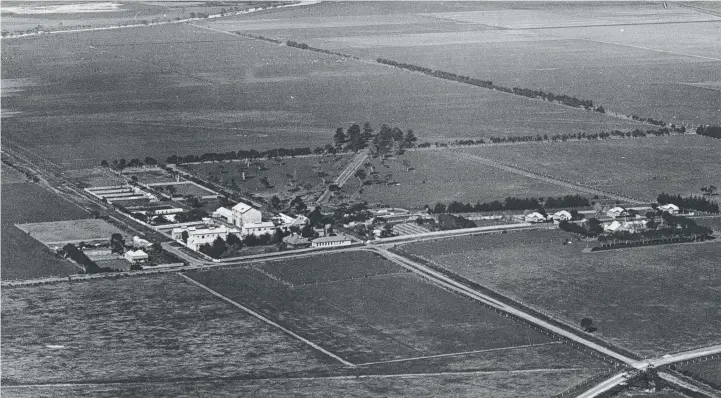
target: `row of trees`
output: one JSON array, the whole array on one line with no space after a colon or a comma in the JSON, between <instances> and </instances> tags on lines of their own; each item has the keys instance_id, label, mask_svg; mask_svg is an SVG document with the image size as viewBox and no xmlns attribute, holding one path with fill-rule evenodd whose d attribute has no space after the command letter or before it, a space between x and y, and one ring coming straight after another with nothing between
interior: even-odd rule
<instances>
[{"instance_id":1,"label":"row of trees","mask_svg":"<svg viewBox=\"0 0 721 398\"><path fill-rule=\"evenodd\" d=\"M701 196L695 196L683 197L680 195L673 195L662 193L658 196L657 200L659 204L663 205L671 203L679 207L679 208L690 209L711 213L719 213L719 205L715 202Z\"/></svg>"},{"instance_id":2,"label":"row of trees","mask_svg":"<svg viewBox=\"0 0 721 398\"><path fill-rule=\"evenodd\" d=\"M486 88L497 88L491 81L483 80L469 77L469 76L458 75L454 73L422 67L410 64L398 62L382 58L378 58L377 61L379 63L417 72L436 77L460 82Z\"/></svg>"},{"instance_id":3,"label":"row of trees","mask_svg":"<svg viewBox=\"0 0 721 398\"><path fill-rule=\"evenodd\" d=\"M721 139L721 126L717 125L712 125L710 126L699 126L696 130L697 134L706 136L718 139Z\"/></svg>"},{"instance_id":4,"label":"row of trees","mask_svg":"<svg viewBox=\"0 0 721 398\"><path fill-rule=\"evenodd\" d=\"M249 150L241 150L218 153L212 152L204 153L201 155L191 155L179 156L175 154L168 157L165 161L170 164L176 164L211 161L220 161L242 159L252 159L282 157L310 155L312 154L335 153L336 149L329 144L325 147L319 147L312 149L308 147L296 148L276 148L263 151L258 151L253 149Z\"/></svg>"},{"instance_id":5,"label":"row of trees","mask_svg":"<svg viewBox=\"0 0 721 398\"><path fill-rule=\"evenodd\" d=\"M346 58L352 58L356 59L358 58L347 54L341 53L309 46L309 45L304 43L300 43L293 41L288 40L285 44L290 47L292 47L321 53L338 56Z\"/></svg>"},{"instance_id":6,"label":"row of trees","mask_svg":"<svg viewBox=\"0 0 721 398\"><path fill-rule=\"evenodd\" d=\"M342 128L337 128L333 138L334 143L337 148L346 150L355 151L366 148L370 146L375 153L386 153L396 147L401 148L413 147L417 139L412 129L408 129L405 133L398 127L391 127L385 124L381 126L379 132L375 133L369 122L365 122L362 129L358 124L352 124L346 131Z\"/></svg>"},{"instance_id":7,"label":"row of trees","mask_svg":"<svg viewBox=\"0 0 721 398\"><path fill-rule=\"evenodd\" d=\"M561 208L584 207L590 206L590 199L577 195L565 195L567 196L551 197L545 199L508 197L503 202L499 201L485 202L484 203L478 202L475 204L454 201L446 205L442 203L438 203L432 208L426 206L429 212L437 214L449 213L488 212L494 211L535 210L542 210L545 208Z\"/></svg>"},{"instance_id":8,"label":"row of trees","mask_svg":"<svg viewBox=\"0 0 721 398\"><path fill-rule=\"evenodd\" d=\"M117 170L121 170L127 168L137 167L141 167L145 165L150 166L157 166L158 164L157 160L153 158L148 156L146 157L144 162L137 158L134 158L129 161L123 158L114 160L110 163L106 160L102 160L100 164L103 167L110 167Z\"/></svg>"}]
</instances>

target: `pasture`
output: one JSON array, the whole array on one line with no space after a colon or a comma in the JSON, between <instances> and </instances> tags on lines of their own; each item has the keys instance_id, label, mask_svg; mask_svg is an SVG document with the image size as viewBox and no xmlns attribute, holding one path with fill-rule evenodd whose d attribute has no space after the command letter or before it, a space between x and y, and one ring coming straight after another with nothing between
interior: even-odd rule
<instances>
[{"instance_id":1,"label":"pasture","mask_svg":"<svg viewBox=\"0 0 721 398\"><path fill-rule=\"evenodd\" d=\"M660 119L673 123L711 124L721 119L719 92L721 55L720 51L721 21L718 13L704 11L705 4L694 8L672 3L667 9L656 3L615 3L587 2L572 4L525 4L521 6L512 3L436 5L421 3L414 6L355 4L343 8L325 3L311 7L304 13L294 10L279 11L271 16L260 14L209 22L209 26L307 43L313 46L375 60L380 57L492 81L502 85L538 89L590 99L617 113Z\"/></svg>"},{"instance_id":2,"label":"pasture","mask_svg":"<svg viewBox=\"0 0 721 398\"><path fill-rule=\"evenodd\" d=\"M497 314L481 305L436 287L402 271L399 267L372 253L360 253L353 255L327 256L308 270L308 274L315 276L298 275L296 260L288 260L284 264L268 263L260 269L227 269L188 273L189 277L227 297L253 309L350 362L357 364L431 355L523 346L549 342L549 338ZM291 288L293 283L306 283ZM299 264L306 264L312 260L308 259Z\"/></svg>"},{"instance_id":3,"label":"pasture","mask_svg":"<svg viewBox=\"0 0 721 398\"><path fill-rule=\"evenodd\" d=\"M18 224L18 227L30 236L47 245L56 245L61 246L67 243L73 243L109 240L111 235L115 233L123 234L123 231L101 219L81 219L79 220L74 220L34 223Z\"/></svg>"},{"instance_id":4,"label":"pasture","mask_svg":"<svg viewBox=\"0 0 721 398\"><path fill-rule=\"evenodd\" d=\"M545 197L580 193L574 190L494 168L457 157L452 150L418 150L410 151L391 159L369 159L370 166L365 168L368 175L367 181L373 181L376 177L380 183L371 185L361 185L357 178L351 178L343 188L343 193L355 201L360 200L392 207L421 208L425 205L433 206L437 202L447 203L454 200L471 203L498 200L503 200L507 197Z\"/></svg>"},{"instance_id":5,"label":"pasture","mask_svg":"<svg viewBox=\"0 0 721 398\"><path fill-rule=\"evenodd\" d=\"M562 244L565 239L574 239L573 235L554 230L475 236L405 245L404 250L425 257L468 279L520 301L527 305L576 327L584 316L593 319L599 337L644 356L655 356L711 344L721 339L721 313L717 303L721 299L717 287L721 280L717 271L717 261L721 248L718 243L698 244L684 244L617 250L599 253L581 253L586 244L576 241L569 245Z\"/></svg>"},{"instance_id":6,"label":"pasture","mask_svg":"<svg viewBox=\"0 0 721 398\"><path fill-rule=\"evenodd\" d=\"M114 381L175 380L256 375L275 375L287 372L299 372L328 367L328 363L302 344L186 282L179 275L165 275L145 278L111 279L2 289L2 367L3 387L15 383L58 383L84 381L107 382Z\"/></svg>"},{"instance_id":7,"label":"pasture","mask_svg":"<svg viewBox=\"0 0 721 398\"><path fill-rule=\"evenodd\" d=\"M3 107L18 112L3 120L3 139L48 157L64 168L73 169L99 165L102 159L154 157L162 162L167 156L238 150L321 146L331 142L334 128L369 121L376 126L384 123L413 129L420 139L430 141L495 136L567 133L631 127L639 125L597 114L477 88L378 65L286 47L184 24L54 35L7 40L2 47L3 81L17 86L13 93L3 99Z\"/></svg>"},{"instance_id":8,"label":"pasture","mask_svg":"<svg viewBox=\"0 0 721 398\"><path fill-rule=\"evenodd\" d=\"M478 147L461 149L465 152L573 182L610 192L616 192L651 202L662 192L685 195L701 195L700 188L709 185L721 186L721 165L718 161L718 155L721 151L721 141L701 136L667 136L629 139L520 145Z\"/></svg>"},{"instance_id":9,"label":"pasture","mask_svg":"<svg viewBox=\"0 0 721 398\"><path fill-rule=\"evenodd\" d=\"M0 186L2 192L1 211L2 227L1 248L0 248L2 268L1 275L2 280L24 279L48 276L59 276L79 273L83 271L69 261L58 258L46 247L15 226L16 223L22 223L83 218L89 217L87 213L82 209L33 183L21 182L7 183L4 177ZM9 173L13 171L3 168L4 172Z\"/></svg>"}]
</instances>

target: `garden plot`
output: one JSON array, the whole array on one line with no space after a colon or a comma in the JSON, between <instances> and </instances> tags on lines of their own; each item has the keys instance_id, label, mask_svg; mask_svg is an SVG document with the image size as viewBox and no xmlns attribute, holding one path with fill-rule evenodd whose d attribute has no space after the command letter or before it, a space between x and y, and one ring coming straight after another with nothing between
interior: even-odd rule
<instances>
[{"instance_id":1,"label":"garden plot","mask_svg":"<svg viewBox=\"0 0 721 398\"><path fill-rule=\"evenodd\" d=\"M101 219L84 219L82 220L77 220L19 224L18 227L32 237L46 245L57 245L61 246L68 243L73 243L99 241L107 241L113 233L117 233L124 234L121 230Z\"/></svg>"}]
</instances>

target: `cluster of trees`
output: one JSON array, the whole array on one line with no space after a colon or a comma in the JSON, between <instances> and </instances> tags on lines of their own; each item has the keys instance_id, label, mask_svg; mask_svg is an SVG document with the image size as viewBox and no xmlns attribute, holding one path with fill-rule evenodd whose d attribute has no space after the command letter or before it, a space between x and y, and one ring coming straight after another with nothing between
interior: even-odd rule
<instances>
[{"instance_id":1,"label":"cluster of trees","mask_svg":"<svg viewBox=\"0 0 721 398\"><path fill-rule=\"evenodd\" d=\"M683 197L680 195L670 195L662 192L658 197L657 200L659 204L663 205L671 203L679 207L679 208L690 209L711 213L719 213L719 205L713 201L701 196L695 196Z\"/></svg>"},{"instance_id":2,"label":"cluster of trees","mask_svg":"<svg viewBox=\"0 0 721 398\"><path fill-rule=\"evenodd\" d=\"M477 226L474 222L463 217L450 214L440 214L437 218L437 227L441 230L449 230L469 228L473 228Z\"/></svg>"},{"instance_id":3,"label":"cluster of trees","mask_svg":"<svg viewBox=\"0 0 721 398\"><path fill-rule=\"evenodd\" d=\"M630 117L634 120L644 122L655 125L661 126L665 126L667 124L666 123L660 120L655 119L651 118L642 118L636 115L631 115Z\"/></svg>"},{"instance_id":4,"label":"cluster of trees","mask_svg":"<svg viewBox=\"0 0 721 398\"><path fill-rule=\"evenodd\" d=\"M536 98L551 102L556 102L568 106L580 108L590 109L594 108L592 100L584 100L565 95L559 95L539 90L513 87L512 90L513 94L530 98ZM605 113L605 111L601 106L595 109L600 112Z\"/></svg>"},{"instance_id":5,"label":"cluster of trees","mask_svg":"<svg viewBox=\"0 0 721 398\"><path fill-rule=\"evenodd\" d=\"M650 212L646 215L649 219L644 230L633 232L627 230L610 233L605 233L602 224L598 219L594 218L589 219L587 224L579 224L563 221L559 224L559 228L565 231L575 233L588 237L598 237L599 242L616 241L652 241L661 239L677 237L681 238L696 239L700 238L705 239L709 237L713 232L710 228L696 224L694 220L685 217L672 215L668 213L663 213L660 220L657 220L654 212Z\"/></svg>"},{"instance_id":6,"label":"cluster of trees","mask_svg":"<svg viewBox=\"0 0 721 398\"><path fill-rule=\"evenodd\" d=\"M106 160L102 160L100 164L103 167L110 167L117 170L121 170L125 168L140 167L145 165L150 166L157 166L158 164L157 160L153 158L148 156L146 157L144 162L137 158L134 158L129 161L123 158L119 159L112 160L112 163L110 163Z\"/></svg>"},{"instance_id":7,"label":"cluster of trees","mask_svg":"<svg viewBox=\"0 0 721 398\"><path fill-rule=\"evenodd\" d=\"M713 125L709 126L700 126L696 129L696 133L700 135L706 136L718 139L721 139L721 126L717 125Z\"/></svg>"},{"instance_id":8,"label":"cluster of trees","mask_svg":"<svg viewBox=\"0 0 721 398\"><path fill-rule=\"evenodd\" d=\"M348 58L353 58L358 59L350 55L323 49L312 47L304 43L300 43L293 41L288 40L285 44L290 47L322 53L332 55Z\"/></svg>"},{"instance_id":9,"label":"cluster of trees","mask_svg":"<svg viewBox=\"0 0 721 398\"><path fill-rule=\"evenodd\" d=\"M281 44L282 42L283 41L279 40L262 36L258 35L254 35L235 31L236 36L237 35L265 41L277 44Z\"/></svg>"},{"instance_id":10,"label":"cluster of trees","mask_svg":"<svg viewBox=\"0 0 721 398\"><path fill-rule=\"evenodd\" d=\"M242 159L247 159L270 158L278 157L297 156L326 153L335 153L335 149L329 145L324 148L318 147L313 150L309 147L295 148L277 148L263 151L251 150L246 150L232 151L220 153L211 152L200 155L191 155L179 156L175 154L168 157L165 161L170 164L176 164L211 161L220 161Z\"/></svg>"},{"instance_id":11,"label":"cluster of trees","mask_svg":"<svg viewBox=\"0 0 721 398\"><path fill-rule=\"evenodd\" d=\"M79 264L84 267L86 273L94 273L107 272L112 271L108 268L101 268L93 261L73 244L68 243L63 248L64 253L66 254L73 260Z\"/></svg>"},{"instance_id":12,"label":"cluster of trees","mask_svg":"<svg viewBox=\"0 0 721 398\"><path fill-rule=\"evenodd\" d=\"M379 132L375 133L369 122L365 122L362 129L358 124L352 124L346 131L341 128L337 128L333 138L336 148L353 151L359 150L370 146L377 153L385 153L395 148L406 148L414 146L417 139L413 131L409 129L404 133L399 127L391 127L385 124L381 126Z\"/></svg>"},{"instance_id":13,"label":"cluster of trees","mask_svg":"<svg viewBox=\"0 0 721 398\"><path fill-rule=\"evenodd\" d=\"M486 88L498 88L490 81L483 80L448 72L427 68L405 63L402 63L382 58L378 58L377 61L379 63L417 72L436 77L460 82Z\"/></svg>"},{"instance_id":14,"label":"cluster of trees","mask_svg":"<svg viewBox=\"0 0 721 398\"><path fill-rule=\"evenodd\" d=\"M544 208L559 208L582 207L590 206L590 201L586 198L579 195L565 195L567 196L549 197L546 200L533 198L522 198L508 197L503 202L499 201L485 202L484 203L478 202L474 204L455 201L451 202L447 206L442 203L438 203L432 208L426 206L429 212L437 214L449 213L488 212L494 211L521 210L538 210L542 212Z\"/></svg>"}]
</instances>

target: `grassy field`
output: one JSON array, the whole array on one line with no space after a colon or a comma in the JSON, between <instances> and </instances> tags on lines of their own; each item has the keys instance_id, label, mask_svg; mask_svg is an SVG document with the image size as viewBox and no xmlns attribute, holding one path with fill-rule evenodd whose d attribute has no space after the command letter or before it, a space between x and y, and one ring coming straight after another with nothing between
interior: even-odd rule
<instances>
[{"instance_id":1,"label":"grassy field","mask_svg":"<svg viewBox=\"0 0 721 398\"><path fill-rule=\"evenodd\" d=\"M192 164L185 165L181 167L191 173L218 183L227 186L246 192L251 192L256 195L268 197L275 195L282 199L291 199L297 196L320 195L327 185L332 182L349 163L351 155L325 155L280 159L282 160L263 160L251 162L249 166L244 162L227 162ZM261 178L266 178L271 187L267 187L261 182ZM242 180L244 171L246 179Z\"/></svg>"},{"instance_id":2,"label":"grassy field","mask_svg":"<svg viewBox=\"0 0 721 398\"><path fill-rule=\"evenodd\" d=\"M313 46L372 59L381 57L426 67L464 74L508 86L534 88L592 100L615 112L651 117L675 123L717 123L721 116L719 92L721 55L719 48L721 33L721 17L674 3L667 10L655 3L633 4L587 2L572 4L457 4L380 5L356 3L342 7L326 3L315 6L302 13L297 10L278 11L271 16L260 14L210 22L210 26L308 43Z\"/></svg>"},{"instance_id":3,"label":"grassy field","mask_svg":"<svg viewBox=\"0 0 721 398\"><path fill-rule=\"evenodd\" d=\"M703 382L710 382L716 385L721 385L721 359L713 359L701 362L678 366L679 370L689 371L694 374L691 376Z\"/></svg>"},{"instance_id":4,"label":"grassy field","mask_svg":"<svg viewBox=\"0 0 721 398\"><path fill-rule=\"evenodd\" d=\"M126 180L106 168L97 167L93 168L69 170L64 172L64 176L80 186L86 188L123 185L128 184Z\"/></svg>"},{"instance_id":5,"label":"grassy field","mask_svg":"<svg viewBox=\"0 0 721 398\"><path fill-rule=\"evenodd\" d=\"M176 182L175 178L169 174L165 171L160 169L151 169L147 170L143 170L142 172L127 172L122 174L131 180L133 176L136 177L140 183L146 184L167 183L172 182Z\"/></svg>"},{"instance_id":6,"label":"grassy field","mask_svg":"<svg viewBox=\"0 0 721 398\"><path fill-rule=\"evenodd\" d=\"M597 141L480 147L463 149L463 151L508 164L518 165L523 168L593 187L609 192L616 192L653 202L660 192L687 195L701 195L700 188L709 185L721 186L721 165L718 161L718 154L721 150L721 141L701 136L669 136Z\"/></svg>"},{"instance_id":7,"label":"grassy field","mask_svg":"<svg viewBox=\"0 0 721 398\"><path fill-rule=\"evenodd\" d=\"M80 208L33 183L19 182L19 175L13 171L3 168L2 183L0 187L2 195L1 208L2 215L1 259L2 265L1 280L23 279L54 275L68 275L83 271L69 261L59 259L43 245L18 228L13 224L20 223L87 218L88 214ZM13 175L16 177L6 180L5 175Z\"/></svg>"},{"instance_id":8,"label":"grassy field","mask_svg":"<svg viewBox=\"0 0 721 398\"><path fill-rule=\"evenodd\" d=\"M384 123L413 129L419 137L430 141L496 135L519 135L585 131L629 127L637 125L600 115L512 96L379 66L277 45L187 25L167 25L142 28L42 36L30 39L8 40L2 48L3 82L14 85L14 92L2 99L4 111L20 112L3 119L3 138L40 153L67 168L95 167L102 160L151 156L161 161L171 154L214 152L254 148L259 150L280 147L313 147L330 143L336 127L369 121L376 126Z\"/></svg>"},{"instance_id":9,"label":"grassy field","mask_svg":"<svg viewBox=\"0 0 721 398\"><path fill-rule=\"evenodd\" d=\"M302 276L289 270L314 260L290 260L283 264L267 263L260 271L255 269L231 269L189 273L193 279L226 296L260 312L353 363L372 362L431 355L527 345L548 342L547 338L492 312L481 306L422 281L374 254L359 253L353 255L327 256L310 268L309 276ZM289 288L289 283L307 283L316 280L320 282Z\"/></svg>"},{"instance_id":10,"label":"grassy field","mask_svg":"<svg viewBox=\"0 0 721 398\"><path fill-rule=\"evenodd\" d=\"M217 299L176 275L166 275L146 278L112 279L22 288L3 288L2 293L2 370L3 384L87 381L182 380L220 377L274 375L329 367L326 362L306 346Z\"/></svg>"},{"instance_id":11,"label":"grassy field","mask_svg":"<svg viewBox=\"0 0 721 398\"><path fill-rule=\"evenodd\" d=\"M213 191L211 191L193 183L187 182L189 183L175 184L171 185L175 188L175 195L179 195L184 196L189 195L199 197L205 196L216 195Z\"/></svg>"},{"instance_id":12,"label":"grassy field","mask_svg":"<svg viewBox=\"0 0 721 398\"><path fill-rule=\"evenodd\" d=\"M442 240L404 246L409 252L426 257L465 277L509 296L575 326L585 317L592 318L598 329L597 336L645 356L653 356L714 343L721 339L721 313L717 304L720 298L717 287L720 282L716 264L721 248L718 243L681 245L618 250L591 254L582 253L583 243L564 245L562 241L573 236L559 231L530 231Z\"/></svg>"},{"instance_id":13,"label":"grassy field","mask_svg":"<svg viewBox=\"0 0 721 398\"><path fill-rule=\"evenodd\" d=\"M16 397L32 397L45 395L115 397L119 395L134 396L185 396L189 395L212 396L263 396L286 397L367 397L372 396L395 397L415 396L436 397L475 397L479 396L508 397L546 397L565 391L568 387L580 383L594 373L581 370L555 370L557 371L472 373L415 375L392 377L357 377L296 379L291 378L245 381L215 381L163 383L132 383L117 385L91 386L93 385L17 388L3 386L3 393Z\"/></svg>"},{"instance_id":14,"label":"grassy field","mask_svg":"<svg viewBox=\"0 0 721 398\"><path fill-rule=\"evenodd\" d=\"M122 233L121 230L101 219L83 219L79 220L75 220L35 223L19 224L19 228L35 239L46 244L61 244L65 242L95 241L100 240L109 240L113 233Z\"/></svg>"},{"instance_id":15,"label":"grassy field","mask_svg":"<svg viewBox=\"0 0 721 398\"><path fill-rule=\"evenodd\" d=\"M480 164L456 157L452 151L444 150L428 150L424 151L408 151L394 159L387 159L382 163L379 158L368 160L374 168L367 167L368 180L372 180L371 171L378 172L379 181L387 181L401 185L389 185L385 183L362 186L356 178L351 178L343 188L343 192L354 200L361 200L395 207L420 208L427 204L432 206L437 202L447 203L454 200L468 202L502 200L509 196L520 197L545 197L580 193L572 189L561 187Z\"/></svg>"}]
</instances>

